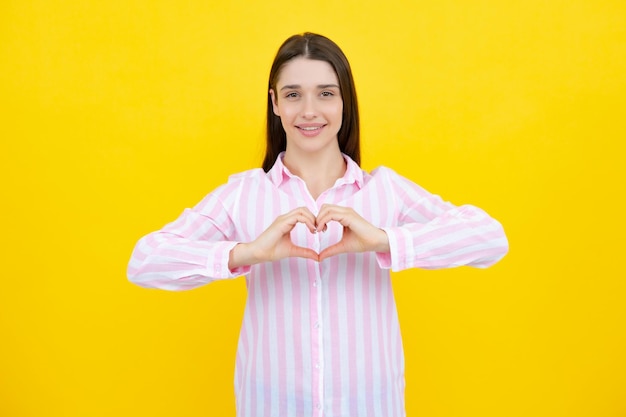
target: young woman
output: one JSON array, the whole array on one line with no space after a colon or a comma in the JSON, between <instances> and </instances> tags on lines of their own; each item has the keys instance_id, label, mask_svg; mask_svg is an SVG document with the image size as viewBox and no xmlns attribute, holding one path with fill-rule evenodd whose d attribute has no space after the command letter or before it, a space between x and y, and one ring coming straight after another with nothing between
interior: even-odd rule
<instances>
[{"instance_id":1,"label":"young woman","mask_svg":"<svg viewBox=\"0 0 626 417\"><path fill-rule=\"evenodd\" d=\"M436 269L467 265L486 268L503 258L509 247L501 225L475 206L454 206L383 166L368 174L359 167L359 119L355 89L348 61L337 45L323 36L307 33L286 39L276 55L269 77L267 128L267 149L263 167L236 174L191 209L186 209L176 221L142 238L136 245L128 267L129 279L138 285L169 290L187 290L218 280L246 276L248 294L237 354L235 382L237 415L256 417L347 416L404 417L404 363L401 337L389 272L412 268Z\"/></svg>"}]
</instances>

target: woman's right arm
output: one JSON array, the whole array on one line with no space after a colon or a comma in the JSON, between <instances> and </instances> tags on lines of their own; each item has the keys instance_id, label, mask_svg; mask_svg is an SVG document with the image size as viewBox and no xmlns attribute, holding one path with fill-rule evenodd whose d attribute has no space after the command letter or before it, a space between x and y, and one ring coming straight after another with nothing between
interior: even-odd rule
<instances>
[{"instance_id":1,"label":"woman's right arm","mask_svg":"<svg viewBox=\"0 0 626 417\"><path fill-rule=\"evenodd\" d=\"M216 195L210 194L194 208L184 210L180 217L160 230L151 233L141 238L137 243L132 253L128 266L127 273L130 281L142 287L155 288L175 291L195 288L219 279L227 279L245 274L250 270L249 266L242 266L231 270L228 265L231 250L239 243L235 238L236 234L235 226L227 210Z\"/></svg>"},{"instance_id":2,"label":"woman's right arm","mask_svg":"<svg viewBox=\"0 0 626 417\"><path fill-rule=\"evenodd\" d=\"M290 233L297 223L304 223L311 232L315 232L315 217L306 207L298 208L277 217L269 227L249 242L244 243L237 240L237 228L231 212L218 197L219 193L212 193L194 208L185 210L178 219L158 231L149 234L140 239L135 247L130 260L127 273L130 281L140 286L174 291L192 289L220 279L227 279L247 274L250 270L250 266L258 263L275 261L289 257L301 257L318 261L318 254L311 249L299 247L292 243ZM254 216L254 211L241 208L246 213Z\"/></svg>"}]
</instances>

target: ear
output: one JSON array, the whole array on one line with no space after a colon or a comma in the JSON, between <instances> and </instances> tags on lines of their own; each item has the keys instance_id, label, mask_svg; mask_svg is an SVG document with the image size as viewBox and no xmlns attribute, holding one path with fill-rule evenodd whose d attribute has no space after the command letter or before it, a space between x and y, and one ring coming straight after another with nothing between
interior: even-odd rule
<instances>
[{"instance_id":1,"label":"ear","mask_svg":"<svg viewBox=\"0 0 626 417\"><path fill-rule=\"evenodd\" d=\"M274 114L280 118L276 95L273 89L270 89L269 92L271 98L273 109Z\"/></svg>"}]
</instances>

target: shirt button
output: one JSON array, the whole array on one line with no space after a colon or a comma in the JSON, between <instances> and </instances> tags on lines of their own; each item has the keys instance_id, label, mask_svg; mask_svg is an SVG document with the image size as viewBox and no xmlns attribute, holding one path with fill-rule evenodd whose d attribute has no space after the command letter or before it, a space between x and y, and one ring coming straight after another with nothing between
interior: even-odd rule
<instances>
[{"instance_id":1,"label":"shirt button","mask_svg":"<svg viewBox=\"0 0 626 417\"><path fill-rule=\"evenodd\" d=\"M320 326L319 322L316 322L314 325L315 328L319 328Z\"/></svg>"},{"instance_id":2,"label":"shirt button","mask_svg":"<svg viewBox=\"0 0 626 417\"><path fill-rule=\"evenodd\" d=\"M317 404L316 407L319 411L321 408L321 404Z\"/></svg>"},{"instance_id":3,"label":"shirt button","mask_svg":"<svg viewBox=\"0 0 626 417\"><path fill-rule=\"evenodd\" d=\"M318 363L316 363L315 366L316 369L319 369L320 368L320 364Z\"/></svg>"}]
</instances>

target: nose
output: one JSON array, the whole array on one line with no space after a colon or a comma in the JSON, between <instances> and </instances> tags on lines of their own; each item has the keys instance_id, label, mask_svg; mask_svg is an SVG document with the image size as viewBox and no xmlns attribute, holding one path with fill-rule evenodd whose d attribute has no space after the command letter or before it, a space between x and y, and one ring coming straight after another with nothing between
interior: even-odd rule
<instances>
[{"instance_id":1,"label":"nose","mask_svg":"<svg viewBox=\"0 0 626 417\"><path fill-rule=\"evenodd\" d=\"M303 118L308 119L312 119L316 117L317 115L313 97L308 97L303 101L302 116Z\"/></svg>"}]
</instances>

